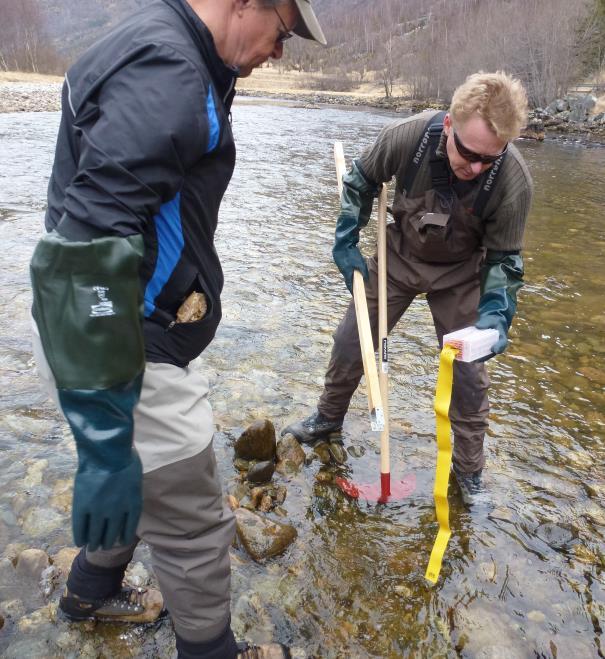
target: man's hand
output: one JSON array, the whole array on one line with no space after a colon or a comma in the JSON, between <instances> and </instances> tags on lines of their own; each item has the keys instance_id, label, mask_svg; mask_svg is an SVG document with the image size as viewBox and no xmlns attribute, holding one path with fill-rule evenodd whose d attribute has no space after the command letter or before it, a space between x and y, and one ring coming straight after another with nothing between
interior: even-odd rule
<instances>
[{"instance_id":1,"label":"man's hand","mask_svg":"<svg viewBox=\"0 0 605 659\"><path fill-rule=\"evenodd\" d=\"M493 354L486 359L502 353L506 350L508 343L508 325L506 319L502 316L498 314L486 314L481 315L475 325L479 329L494 329L498 331L499 337L498 341L490 348Z\"/></svg>"},{"instance_id":2,"label":"man's hand","mask_svg":"<svg viewBox=\"0 0 605 659\"><path fill-rule=\"evenodd\" d=\"M142 467L138 455L133 451L132 460L126 467L117 472L93 470L89 471L78 470L75 477L72 516L72 523L75 545L80 546L87 545L89 550L94 551L99 548L108 549L117 544L127 545L132 543L136 535L136 530L142 507Z\"/></svg>"},{"instance_id":3,"label":"man's hand","mask_svg":"<svg viewBox=\"0 0 605 659\"><path fill-rule=\"evenodd\" d=\"M485 264L482 271L481 295L478 307L478 313L479 317L475 325L479 329L494 329L498 331L499 339L491 348L493 354L482 361L504 352L508 344L508 332L515 314L517 306L517 291L523 286L523 260L519 252L496 252L488 250Z\"/></svg>"},{"instance_id":4,"label":"man's hand","mask_svg":"<svg viewBox=\"0 0 605 659\"><path fill-rule=\"evenodd\" d=\"M366 281L370 278L366 263L358 247L361 228L366 226L370 218L374 199L380 191L378 184L368 181L355 160L352 167L343 178L343 188L341 198L341 209L336 225L333 258L344 278L349 292L353 293L353 276L354 270L359 270Z\"/></svg>"}]
</instances>

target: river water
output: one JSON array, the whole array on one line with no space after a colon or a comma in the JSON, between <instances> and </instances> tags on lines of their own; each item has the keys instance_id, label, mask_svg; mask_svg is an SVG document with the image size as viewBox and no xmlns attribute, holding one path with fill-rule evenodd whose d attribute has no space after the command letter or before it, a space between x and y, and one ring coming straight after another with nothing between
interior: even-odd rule
<instances>
[{"instance_id":1,"label":"river water","mask_svg":"<svg viewBox=\"0 0 605 659\"><path fill-rule=\"evenodd\" d=\"M289 480L285 507L300 536L284 556L259 566L234 550L233 623L238 635L259 641L275 638L294 646L297 657L605 657L605 361L603 289L605 285L605 149L550 141L519 144L535 179L536 193L526 238L526 279L508 353L490 362L492 412L485 474L491 502L471 511L461 504L456 486L450 486L452 536L437 586L430 586L423 576L437 529L432 493L436 453L432 405L439 355L426 300L417 298L395 330L391 343L391 466L394 479L413 472L418 482L413 495L382 507L349 500L316 475L327 468L313 460ZM278 429L312 410L320 391L335 327L346 307L348 295L330 255L337 203L332 152L333 140L343 140L349 161L394 117L379 113L332 108L317 109L246 99L234 106L233 119L239 162L222 208L217 244L225 269L224 321L200 365L210 376L217 427L217 451L227 491L237 484L229 438L257 418L270 417ZM75 462L73 447L59 416L38 390L30 351L28 261L42 226L46 188L59 118L56 113L0 115L0 550L10 542L44 549L51 555L69 543L69 485ZM369 430L363 387L355 395L344 429L345 444L351 451L345 473L355 481L375 482L379 475L378 437ZM12 625L0 630L0 650L27 646L28 634L43 638L49 656L67 656L52 625ZM93 656L153 656L130 635L117 636L101 627L80 637L111 637L113 651L91 650ZM0 600L23 599L26 614L36 609L17 588L3 588L0 568ZM375 222L363 235L363 248L369 255L375 242Z\"/></svg>"}]
</instances>

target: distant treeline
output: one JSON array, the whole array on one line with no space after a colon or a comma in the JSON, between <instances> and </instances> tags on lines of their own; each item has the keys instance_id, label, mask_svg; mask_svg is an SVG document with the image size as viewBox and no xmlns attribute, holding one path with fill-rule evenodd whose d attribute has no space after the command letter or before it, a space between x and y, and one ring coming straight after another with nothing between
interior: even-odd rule
<instances>
[{"instance_id":1,"label":"distant treeline","mask_svg":"<svg viewBox=\"0 0 605 659\"><path fill-rule=\"evenodd\" d=\"M62 73L65 69L65 63L56 50L46 32L45 25L45 19L36 0L0 0L0 71L15 70L42 73Z\"/></svg>"},{"instance_id":2,"label":"distant treeline","mask_svg":"<svg viewBox=\"0 0 605 659\"><path fill-rule=\"evenodd\" d=\"M418 100L437 99L449 101L453 90L468 74L480 70L505 70L520 77L526 83L532 105L544 105L584 78L603 69L605 62L605 0L405 0L376 0L342 11L341 7L325 0L321 17L330 46L322 50L302 40L288 42L283 66L310 72L319 71L341 81L341 86L358 82L372 74L382 82L386 95L409 96Z\"/></svg>"},{"instance_id":3,"label":"distant treeline","mask_svg":"<svg viewBox=\"0 0 605 659\"><path fill-rule=\"evenodd\" d=\"M449 100L453 89L470 73L480 70L505 70L520 77L527 86L532 106L544 105L605 66L605 0L373 0L367 3L356 0L313 0L330 45L326 49L302 39L292 39L287 44L281 66L309 73L323 73L313 83L326 90L347 91L371 76L381 82L386 96L405 96L420 100ZM95 0L0 0L0 71L13 69L49 73L62 73L73 58L126 13L151 0L120 0L116 2L99 2ZM54 44L59 44L62 56L57 53Z\"/></svg>"}]
</instances>

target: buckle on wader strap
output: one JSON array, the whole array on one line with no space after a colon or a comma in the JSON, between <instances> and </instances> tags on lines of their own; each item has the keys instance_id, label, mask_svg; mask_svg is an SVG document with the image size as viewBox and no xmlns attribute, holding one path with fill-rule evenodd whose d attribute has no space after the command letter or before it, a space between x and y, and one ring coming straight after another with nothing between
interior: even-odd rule
<instances>
[{"instance_id":1,"label":"buckle on wader strap","mask_svg":"<svg viewBox=\"0 0 605 659\"><path fill-rule=\"evenodd\" d=\"M428 131L439 128L437 135L430 135L431 145L431 153L429 161L429 165L432 182L432 187L435 191L441 203L448 211L452 210L455 194L452 185L452 175L447 161L442 157L437 156L436 152L441 138L443 123L439 126L432 125Z\"/></svg>"}]
</instances>

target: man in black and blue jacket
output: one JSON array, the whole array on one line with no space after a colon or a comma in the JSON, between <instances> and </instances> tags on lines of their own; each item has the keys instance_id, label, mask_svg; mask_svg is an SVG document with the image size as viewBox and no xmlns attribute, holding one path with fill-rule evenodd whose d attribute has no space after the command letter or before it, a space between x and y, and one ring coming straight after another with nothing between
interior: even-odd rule
<instances>
[{"instance_id":1,"label":"man in black and blue jacket","mask_svg":"<svg viewBox=\"0 0 605 659\"><path fill-rule=\"evenodd\" d=\"M69 619L153 620L165 604L173 619L180 657L230 658L256 651L237 647L230 626L229 548L234 534L233 514L224 505L212 447L213 424L206 377L188 366L211 342L221 318L222 269L213 243L220 203L235 166L235 150L229 117L236 79L283 52L283 42L294 33L326 44L323 34L308 0L155 0L87 51L66 75L63 91L62 116L48 196L47 231L32 257L34 348L41 375L70 425L78 450L72 517L75 543L83 548L75 560L59 607ZM121 588L124 572L140 537L149 544L162 593ZM194 306L194 315L186 317L181 310Z\"/></svg>"}]
</instances>

